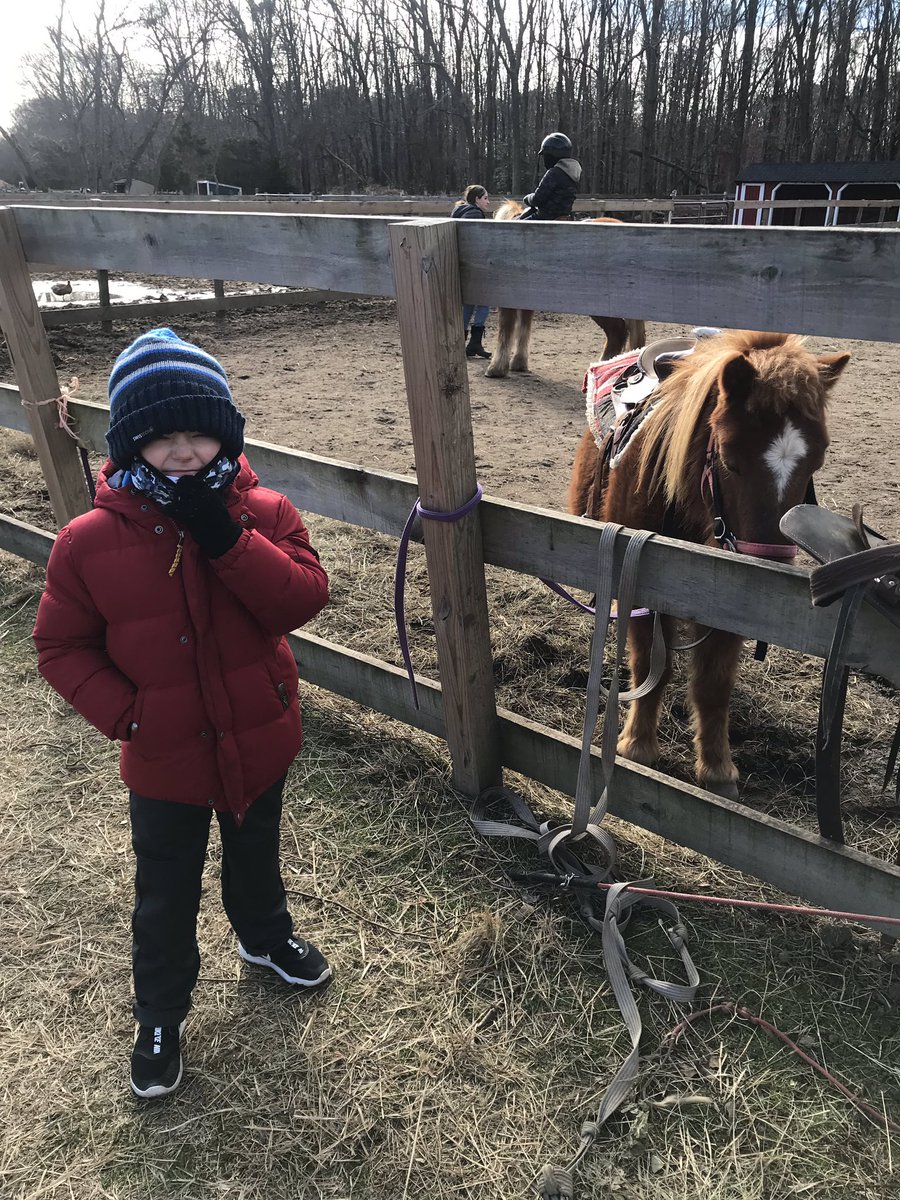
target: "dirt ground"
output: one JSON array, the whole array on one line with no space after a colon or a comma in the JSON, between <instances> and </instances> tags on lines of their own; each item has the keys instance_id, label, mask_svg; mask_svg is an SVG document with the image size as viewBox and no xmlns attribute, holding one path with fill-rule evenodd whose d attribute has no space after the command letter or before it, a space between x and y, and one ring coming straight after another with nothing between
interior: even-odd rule
<instances>
[{"instance_id":1,"label":"dirt ground","mask_svg":"<svg viewBox=\"0 0 900 1200\"><path fill-rule=\"evenodd\" d=\"M124 1087L131 1028L128 963L131 857L115 752L38 679L30 633L42 580L39 568L0 553L0 852L11 882L0 891L0 1014L0 1127L0 1194L16 1200L393 1200L416 1197L513 1200L532 1193L539 1164L567 1157L627 1047L598 949L564 906L522 893L505 879L515 853L475 837L450 786L444 747L425 736L304 684L306 746L290 776L283 851L289 891L304 932L327 948L337 976L325 995L299 1001L243 970L216 900L217 850L212 848L200 938L204 964L190 1021L185 1084L171 1100L147 1113L133 1106ZM779 1200L817 1194L832 1200L894 1200L896 1146L773 1043L735 1023L693 1030L680 1051L657 1050L678 1016L663 1003L643 996L645 1070L636 1098L587 1158L575 1195L640 1200ZM403 474L414 470L394 309L390 303L350 301L314 308L179 319L174 326L224 362L251 437ZM707 1000L734 997L793 1035L852 1088L894 1117L900 1112L900 953L883 951L868 929L695 905L687 915ZM563 509L570 465L583 428L582 372L600 352L600 331L585 317L536 318L531 375L491 381L478 360L468 365L479 476L491 495ZM733 703L732 735L744 802L812 828L812 751L822 664L774 647L764 665L746 663ZM575 736L582 720L590 634L585 619L525 577L488 571L498 703ZM897 537L900 347L848 342L854 358L834 394L831 453L817 484L821 502L844 512L860 499L871 525ZM391 603L395 541L308 516L333 581L332 602L309 631L398 663ZM898 811L877 794L898 705L891 689L858 678L849 694L843 751L848 844L893 860ZM781 899L751 879L615 821L623 875L683 891ZM103 402L114 355L147 325L120 325L111 336L92 325L49 334L61 381L76 374L84 398ZM0 432L0 509L49 528L52 522L30 438ZM411 550L408 602L414 662L423 675L437 674L422 551ZM665 722L662 769L690 780L690 720L677 685ZM652 928L631 932L649 975L674 976ZM514 778L540 812L559 800ZM0 350L0 380L12 379ZM679 330L652 325L651 338Z\"/></svg>"},{"instance_id":2,"label":"dirt ground","mask_svg":"<svg viewBox=\"0 0 900 1200\"><path fill-rule=\"evenodd\" d=\"M181 335L199 342L224 362L238 403L247 416L249 437L401 473L414 472L397 326L392 302L349 301L312 308L177 319L173 324ZM489 494L548 507L564 508L568 474L584 426L581 384L587 364L601 355L602 334L587 317L548 314L536 317L530 373L501 380L484 379L482 360L470 360L469 375L478 474ZM843 512L860 499L872 524L886 533L900 533L898 462L900 455L900 346L812 338L811 345L820 350L851 349L854 358L834 392L831 451L818 481L820 502ZM142 327L123 324L107 335L91 325L50 331L61 377L77 375L84 398L105 402L107 373L115 355ZM647 337L669 336L688 327L650 324ZM485 342L492 346L496 320L492 313Z\"/></svg>"}]
</instances>

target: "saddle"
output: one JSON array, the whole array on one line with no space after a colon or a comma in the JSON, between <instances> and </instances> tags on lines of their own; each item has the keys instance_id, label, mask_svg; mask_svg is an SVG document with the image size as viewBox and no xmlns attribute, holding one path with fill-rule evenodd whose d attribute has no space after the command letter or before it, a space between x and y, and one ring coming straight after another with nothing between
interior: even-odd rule
<instances>
[{"instance_id":1,"label":"saddle","mask_svg":"<svg viewBox=\"0 0 900 1200\"><path fill-rule=\"evenodd\" d=\"M780 520L780 530L821 564L810 573L810 587L813 606L825 607L840 599L841 606L824 672L816 741L816 804L821 836L844 843L840 803L840 744L850 668L847 661L847 647L854 622L862 602L870 605L900 629L900 543L889 541L863 523L861 506L854 505L852 519L808 503L790 509ZM900 723L890 750L883 787L887 786L893 774L900 748ZM900 803L900 780L898 776L897 798Z\"/></svg>"}]
</instances>

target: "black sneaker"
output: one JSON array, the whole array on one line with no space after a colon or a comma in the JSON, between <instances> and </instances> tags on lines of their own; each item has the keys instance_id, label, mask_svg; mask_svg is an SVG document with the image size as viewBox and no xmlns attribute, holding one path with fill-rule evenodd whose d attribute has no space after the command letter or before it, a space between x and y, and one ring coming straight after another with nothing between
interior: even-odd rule
<instances>
[{"instance_id":1,"label":"black sneaker","mask_svg":"<svg viewBox=\"0 0 900 1200\"><path fill-rule=\"evenodd\" d=\"M180 1044L180 1036L184 1028L185 1022L178 1026L153 1027L139 1026L131 1061L131 1088L135 1096L141 1099L158 1098L172 1093L181 1082L183 1071L183 1060Z\"/></svg>"},{"instance_id":2,"label":"black sneaker","mask_svg":"<svg viewBox=\"0 0 900 1200\"><path fill-rule=\"evenodd\" d=\"M315 946L301 938L291 938L268 954L260 955L251 954L239 942L238 949L240 957L246 962L267 967L273 970L286 982L304 987L313 987L327 980L331 975L331 968L326 959Z\"/></svg>"}]
</instances>

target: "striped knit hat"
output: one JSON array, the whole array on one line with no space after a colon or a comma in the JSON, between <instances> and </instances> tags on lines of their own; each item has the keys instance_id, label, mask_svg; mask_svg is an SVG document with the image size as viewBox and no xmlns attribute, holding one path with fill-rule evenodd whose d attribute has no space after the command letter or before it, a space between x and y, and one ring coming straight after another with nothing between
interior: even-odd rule
<instances>
[{"instance_id":1,"label":"striped knit hat","mask_svg":"<svg viewBox=\"0 0 900 1200\"><path fill-rule=\"evenodd\" d=\"M167 433L196 431L221 439L223 451L235 459L243 450L244 417L234 404L224 369L214 357L165 328L156 328L138 337L117 358L109 379L110 423L106 436L111 459L117 467L127 468L144 444Z\"/></svg>"}]
</instances>

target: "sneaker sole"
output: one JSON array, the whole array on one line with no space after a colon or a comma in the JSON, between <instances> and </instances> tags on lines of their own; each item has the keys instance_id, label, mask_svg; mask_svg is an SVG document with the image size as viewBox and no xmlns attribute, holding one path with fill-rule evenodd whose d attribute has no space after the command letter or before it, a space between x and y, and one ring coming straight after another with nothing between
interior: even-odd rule
<instances>
[{"instance_id":1,"label":"sneaker sole","mask_svg":"<svg viewBox=\"0 0 900 1200\"><path fill-rule=\"evenodd\" d=\"M184 1066L184 1058L181 1054L178 1074L174 1082L170 1085L153 1085L145 1090L139 1089L131 1078L130 1084L133 1095L137 1098L144 1100L160 1098L170 1094L176 1090L182 1081ZM187 1020L180 1022L179 1029L179 1037L183 1033Z\"/></svg>"},{"instance_id":2,"label":"sneaker sole","mask_svg":"<svg viewBox=\"0 0 900 1200\"><path fill-rule=\"evenodd\" d=\"M248 963L261 966L274 971L286 982L292 985L311 988L319 985L331 977L332 972L331 967L327 966L323 973L317 979L310 979L293 977L283 970L270 959L251 955L239 942L238 951L240 958Z\"/></svg>"}]
</instances>

